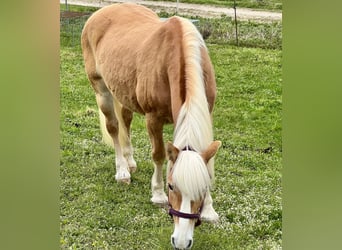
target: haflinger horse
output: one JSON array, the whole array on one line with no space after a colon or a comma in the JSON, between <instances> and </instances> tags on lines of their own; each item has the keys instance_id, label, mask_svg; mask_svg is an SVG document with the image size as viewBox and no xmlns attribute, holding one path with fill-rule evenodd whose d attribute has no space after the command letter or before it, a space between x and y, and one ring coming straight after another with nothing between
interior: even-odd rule
<instances>
[{"instance_id":1,"label":"haflinger horse","mask_svg":"<svg viewBox=\"0 0 342 250\"><path fill-rule=\"evenodd\" d=\"M194 25L188 20L176 16L163 21L152 11L140 5L126 3L124 4L114 4L103 8L94 13L85 24L82 34L81 41L86 72L95 92L97 104L99 108L101 129L106 142L114 147L116 155L116 181L130 183L131 175L137 168L130 139L130 127L134 112L145 115L147 128L152 146L152 156L154 163L154 172L151 183L152 191L152 202L156 204L169 204L169 213L174 218L175 228L170 240L175 249L191 249L195 224L199 224L201 219L213 222L219 218L212 205L212 199L209 191L214 177L214 156L222 142L213 141L212 112L216 95L216 85L214 71L203 39ZM162 134L165 123L174 123L174 143L168 142L165 149ZM168 197L164 192L163 169L166 153L168 157L167 177Z\"/></svg>"}]
</instances>

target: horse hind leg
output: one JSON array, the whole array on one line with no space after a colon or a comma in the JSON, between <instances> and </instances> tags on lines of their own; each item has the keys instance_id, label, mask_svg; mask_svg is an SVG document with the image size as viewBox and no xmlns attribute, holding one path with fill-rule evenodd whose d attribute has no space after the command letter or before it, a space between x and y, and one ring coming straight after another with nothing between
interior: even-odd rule
<instances>
[{"instance_id":1,"label":"horse hind leg","mask_svg":"<svg viewBox=\"0 0 342 250\"><path fill-rule=\"evenodd\" d=\"M124 156L122 148L120 144L119 135L119 123L114 111L114 99L102 80L98 80L96 83L92 81L96 94L96 100L99 108L101 129L105 142L113 146L115 150L116 160L115 158L116 172L115 177L118 182L130 183L131 177L128 164Z\"/></svg>"},{"instance_id":2,"label":"horse hind leg","mask_svg":"<svg viewBox=\"0 0 342 250\"><path fill-rule=\"evenodd\" d=\"M118 121L115 114L114 107L114 99L112 95L101 76L97 71L96 63L91 46L87 37L87 32L83 30L82 37L82 47L83 53L86 72L94 90L95 91L97 104L99 108L100 120L101 129L104 141L108 144L114 147L115 151L116 159L115 166L116 164L116 173L115 177L117 181L122 182L130 183L130 176L128 164L123 154L118 135L118 129L119 131Z\"/></svg>"},{"instance_id":3,"label":"horse hind leg","mask_svg":"<svg viewBox=\"0 0 342 250\"><path fill-rule=\"evenodd\" d=\"M116 98L114 98L114 107L115 113L119 123L119 140L121 147L123 151L123 154L128 164L130 172L133 173L136 171L137 167L136 161L134 160L133 155L133 148L131 143L130 132L130 128L133 117L133 112L128 109L124 107L118 102Z\"/></svg>"}]
</instances>

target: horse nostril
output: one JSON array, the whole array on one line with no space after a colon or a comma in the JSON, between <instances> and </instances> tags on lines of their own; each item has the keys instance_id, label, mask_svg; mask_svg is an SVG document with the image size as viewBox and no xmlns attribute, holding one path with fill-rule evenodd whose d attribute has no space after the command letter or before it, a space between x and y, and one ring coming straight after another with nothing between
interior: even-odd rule
<instances>
[{"instance_id":1,"label":"horse nostril","mask_svg":"<svg viewBox=\"0 0 342 250\"><path fill-rule=\"evenodd\" d=\"M173 237L171 237L171 242L174 247L175 247L175 238Z\"/></svg>"},{"instance_id":2,"label":"horse nostril","mask_svg":"<svg viewBox=\"0 0 342 250\"><path fill-rule=\"evenodd\" d=\"M186 248L189 249L193 246L192 245L193 241L191 240L189 240L189 242Z\"/></svg>"}]
</instances>

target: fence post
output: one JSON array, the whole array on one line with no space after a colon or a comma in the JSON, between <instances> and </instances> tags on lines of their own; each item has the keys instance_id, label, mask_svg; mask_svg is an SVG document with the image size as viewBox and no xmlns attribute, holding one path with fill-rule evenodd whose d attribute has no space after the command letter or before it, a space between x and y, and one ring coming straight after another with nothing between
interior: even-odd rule
<instances>
[{"instance_id":1,"label":"fence post","mask_svg":"<svg viewBox=\"0 0 342 250\"><path fill-rule=\"evenodd\" d=\"M178 15L179 5L179 0L177 0L176 9L176 15Z\"/></svg>"},{"instance_id":2,"label":"fence post","mask_svg":"<svg viewBox=\"0 0 342 250\"><path fill-rule=\"evenodd\" d=\"M239 46L238 35L237 23L236 8L236 0L234 0L234 5L233 9L234 7L235 22L235 29L236 41L236 45Z\"/></svg>"}]
</instances>

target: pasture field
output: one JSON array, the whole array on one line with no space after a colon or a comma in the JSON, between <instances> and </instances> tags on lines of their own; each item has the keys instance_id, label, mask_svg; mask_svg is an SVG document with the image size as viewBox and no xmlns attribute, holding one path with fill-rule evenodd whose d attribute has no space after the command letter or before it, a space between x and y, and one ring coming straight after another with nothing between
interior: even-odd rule
<instances>
[{"instance_id":1,"label":"pasture field","mask_svg":"<svg viewBox=\"0 0 342 250\"><path fill-rule=\"evenodd\" d=\"M281 107L282 99L281 50L256 48L238 47L223 43L208 42L207 43L216 72L217 90L217 99L214 111L214 137L223 143L216 157L215 166L216 180L212 193L215 208L220 216L220 221L216 224L204 223L194 230L194 249L216 249L221 250L234 249L281 249L282 236L281 173ZM170 236L173 230L173 224L165 209L153 205L150 201L151 195L150 183L152 172L151 148L143 117L135 114L132 125L132 138L138 169L132 176L132 181L130 185L117 184L114 177L114 151L102 143L94 94L86 77L79 45L69 46L61 41L60 54L61 61L60 70L61 129L60 174L61 181L60 192L60 249L147 249L160 250L171 249ZM164 130L164 141L172 140L172 126L168 125Z\"/></svg>"},{"instance_id":2,"label":"pasture field","mask_svg":"<svg viewBox=\"0 0 342 250\"><path fill-rule=\"evenodd\" d=\"M236 0L236 6L240 8L252 8L257 9L268 10L277 11L282 10L282 0ZM234 0L179 0L179 2L184 3L202 4L209 5L220 6L233 7L234 5ZM176 0L168 0L171 2L176 2ZM101 0L97 1L101 3ZM151 0L154 1L159 1L157 0ZM95 1L89 1L92 2L97 2Z\"/></svg>"},{"instance_id":3,"label":"pasture field","mask_svg":"<svg viewBox=\"0 0 342 250\"><path fill-rule=\"evenodd\" d=\"M282 22L272 22L268 23L248 21L238 21L238 34L239 46L250 47L255 47L271 49L282 49ZM206 18L195 16L189 16L188 18L196 19L199 21L196 25L202 34L207 37L207 43L226 44L236 45L235 25L235 21L230 17L223 15L219 18ZM89 15L76 19L62 19L61 24L61 43L67 45L74 45L79 43L79 36L84 22L90 14L98 9L94 7L87 7L70 5L68 10L79 12L89 13ZM175 14L166 12L163 9L157 14L161 17L169 17ZM61 4L60 9L65 11L65 5Z\"/></svg>"},{"instance_id":4,"label":"pasture field","mask_svg":"<svg viewBox=\"0 0 342 250\"><path fill-rule=\"evenodd\" d=\"M242 8L253 8L257 9L274 10L281 10L282 8L282 0L236 0L236 6ZM185 3L203 4L210 5L233 7L234 5L234 0L180 0L180 2Z\"/></svg>"}]
</instances>

